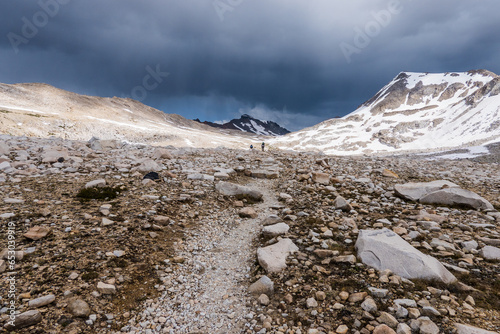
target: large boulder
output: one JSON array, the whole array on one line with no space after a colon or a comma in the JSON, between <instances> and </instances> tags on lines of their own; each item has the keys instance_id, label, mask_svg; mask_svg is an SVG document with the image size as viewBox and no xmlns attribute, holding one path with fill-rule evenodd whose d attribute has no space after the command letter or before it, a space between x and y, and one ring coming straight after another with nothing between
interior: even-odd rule
<instances>
[{"instance_id":1,"label":"large boulder","mask_svg":"<svg viewBox=\"0 0 500 334\"><path fill-rule=\"evenodd\" d=\"M11 331L16 330L34 325L42 321L42 317L41 313L37 310L30 310L16 316L14 321L13 322L7 322L4 326L4 327L7 331Z\"/></svg>"},{"instance_id":2,"label":"large boulder","mask_svg":"<svg viewBox=\"0 0 500 334\"><path fill-rule=\"evenodd\" d=\"M339 209L343 211L348 212L352 210L352 206L341 196L337 196L333 204L336 210Z\"/></svg>"},{"instance_id":3,"label":"large boulder","mask_svg":"<svg viewBox=\"0 0 500 334\"><path fill-rule=\"evenodd\" d=\"M480 254L482 257L488 260L493 260L500 261L500 248L499 248L492 246L485 246L485 247L481 249Z\"/></svg>"},{"instance_id":4,"label":"large boulder","mask_svg":"<svg viewBox=\"0 0 500 334\"><path fill-rule=\"evenodd\" d=\"M313 172L312 175L312 180L313 182L325 185L328 185L330 182L330 175L326 173L318 172Z\"/></svg>"},{"instance_id":5,"label":"large boulder","mask_svg":"<svg viewBox=\"0 0 500 334\"><path fill-rule=\"evenodd\" d=\"M269 277L265 276L262 276L259 280L255 282L249 287L249 291L251 294L260 296L261 294L265 294L269 296L273 294L274 290L274 284Z\"/></svg>"},{"instance_id":6,"label":"large boulder","mask_svg":"<svg viewBox=\"0 0 500 334\"><path fill-rule=\"evenodd\" d=\"M252 171L251 172L251 176L255 178L271 179L275 179L279 177L279 172L274 170L254 170Z\"/></svg>"},{"instance_id":7,"label":"large boulder","mask_svg":"<svg viewBox=\"0 0 500 334\"><path fill-rule=\"evenodd\" d=\"M46 149L48 150L44 150L41 156L42 160L42 162L47 163L55 163L55 162L67 160L69 157L68 150L66 149Z\"/></svg>"},{"instance_id":8,"label":"large boulder","mask_svg":"<svg viewBox=\"0 0 500 334\"><path fill-rule=\"evenodd\" d=\"M234 196L238 198L244 198L246 197L258 201L262 199L263 195L262 193L256 190L247 187L232 183L222 181L216 184L216 190L220 193L227 196Z\"/></svg>"},{"instance_id":9,"label":"large boulder","mask_svg":"<svg viewBox=\"0 0 500 334\"><path fill-rule=\"evenodd\" d=\"M158 147L160 148L156 148L153 153L153 157L156 159L171 159L173 158L171 152L170 154L170 150L164 148Z\"/></svg>"},{"instance_id":10,"label":"large boulder","mask_svg":"<svg viewBox=\"0 0 500 334\"><path fill-rule=\"evenodd\" d=\"M149 172L153 171L154 172L158 172L162 170L163 168L158 163L151 159L146 159L138 166L138 170L141 172Z\"/></svg>"},{"instance_id":11,"label":"large boulder","mask_svg":"<svg viewBox=\"0 0 500 334\"><path fill-rule=\"evenodd\" d=\"M457 205L469 207L478 210L495 210L492 204L482 197L471 191L459 188L445 188L430 193L420 198L419 201L424 204L435 204L452 206Z\"/></svg>"},{"instance_id":12,"label":"large boulder","mask_svg":"<svg viewBox=\"0 0 500 334\"><path fill-rule=\"evenodd\" d=\"M72 300L68 305L67 307L68 311L76 317L85 318L87 318L91 312L91 310L88 304L88 303L81 299L75 299L77 300Z\"/></svg>"},{"instance_id":13,"label":"large boulder","mask_svg":"<svg viewBox=\"0 0 500 334\"><path fill-rule=\"evenodd\" d=\"M475 327L468 325L456 323L455 322L455 326L457 330L457 334L497 334L497 332L489 331Z\"/></svg>"},{"instance_id":14,"label":"large boulder","mask_svg":"<svg viewBox=\"0 0 500 334\"><path fill-rule=\"evenodd\" d=\"M0 141L0 156L4 155L8 155L10 152L10 147L6 142L2 141Z\"/></svg>"},{"instance_id":15,"label":"large boulder","mask_svg":"<svg viewBox=\"0 0 500 334\"><path fill-rule=\"evenodd\" d=\"M95 137L92 137L87 144L87 146L94 150L101 151L106 151L116 149L121 147L121 142L117 140L102 140Z\"/></svg>"},{"instance_id":16,"label":"large boulder","mask_svg":"<svg viewBox=\"0 0 500 334\"><path fill-rule=\"evenodd\" d=\"M445 188L459 188L459 186L451 182L444 180L436 180L436 181L416 183L398 184L394 186L395 193L399 196L405 199L412 201L417 201L424 196L432 192Z\"/></svg>"},{"instance_id":17,"label":"large boulder","mask_svg":"<svg viewBox=\"0 0 500 334\"><path fill-rule=\"evenodd\" d=\"M289 231L290 228L288 224L284 223L281 222L276 224L263 227L262 231L263 235L271 237L274 237L285 234Z\"/></svg>"},{"instance_id":18,"label":"large boulder","mask_svg":"<svg viewBox=\"0 0 500 334\"><path fill-rule=\"evenodd\" d=\"M298 247L290 239L286 238L270 246L258 248L257 253L258 261L261 266L268 272L278 272L286 268L286 259L289 254L298 251Z\"/></svg>"},{"instance_id":19,"label":"large boulder","mask_svg":"<svg viewBox=\"0 0 500 334\"><path fill-rule=\"evenodd\" d=\"M407 279L416 279L437 280L446 283L452 283L457 280L438 260L421 252L412 246L393 231L384 228L377 230L361 230L355 246L357 250L359 258L367 265L375 268L378 270L384 270L389 269L396 274Z\"/></svg>"}]
</instances>

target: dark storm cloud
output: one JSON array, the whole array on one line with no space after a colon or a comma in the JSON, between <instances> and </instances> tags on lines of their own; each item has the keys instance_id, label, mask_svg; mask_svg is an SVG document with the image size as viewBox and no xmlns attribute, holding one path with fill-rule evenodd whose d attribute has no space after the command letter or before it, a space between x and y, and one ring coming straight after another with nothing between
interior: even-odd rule
<instances>
[{"instance_id":1,"label":"dark storm cloud","mask_svg":"<svg viewBox=\"0 0 500 334\"><path fill-rule=\"evenodd\" d=\"M233 118L244 112L279 121L294 129L350 112L372 95L401 71L447 72L483 68L499 73L500 43L498 13L500 5L496 0L475 1L455 0L432 1L390 0L335 1L327 0L300 1L296 0L212 0L186 1L172 0L152 1L112 0L41 0L37 1L3 1L0 5L2 19L0 23L0 81L9 83L34 81L43 82L81 93L105 96L131 96L165 111L212 120Z\"/></svg>"}]
</instances>

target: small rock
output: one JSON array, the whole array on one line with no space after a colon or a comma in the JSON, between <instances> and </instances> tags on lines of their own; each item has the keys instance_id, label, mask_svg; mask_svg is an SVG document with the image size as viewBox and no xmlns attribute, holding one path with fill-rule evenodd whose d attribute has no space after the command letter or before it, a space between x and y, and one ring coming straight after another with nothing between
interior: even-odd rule
<instances>
[{"instance_id":1,"label":"small rock","mask_svg":"<svg viewBox=\"0 0 500 334\"><path fill-rule=\"evenodd\" d=\"M416 320L412 320L411 324L410 325L412 329L413 330L417 331L422 334L439 334L440 331L438 326L427 317L421 317Z\"/></svg>"},{"instance_id":2,"label":"small rock","mask_svg":"<svg viewBox=\"0 0 500 334\"><path fill-rule=\"evenodd\" d=\"M339 294L339 296L343 302L344 301L347 300L349 297L349 293L345 291L341 291Z\"/></svg>"},{"instance_id":3,"label":"small rock","mask_svg":"<svg viewBox=\"0 0 500 334\"><path fill-rule=\"evenodd\" d=\"M24 234L25 237L32 240L38 240L43 238L49 234L50 234L51 230L50 228L42 226L35 226L31 228L30 228L27 233Z\"/></svg>"},{"instance_id":4,"label":"small rock","mask_svg":"<svg viewBox=\"0 0 500 334\"><path fill-rule=\"evenodd\" d=\"M352 208L351 206L343 197L339 196L334 200L333 206L334 204L335 209L339 209L343 211L348 212L352 210Z\"/></svg>"},{"instance_id":5,"label":"small rock","mask_svg":"<svg viewBox=\"0 0 500 334\"><path fill-rule=\"evenodd\" d=\"M74 280L78 278L79 276L79 274L75 272L72 272L69 276L68 278L71 280Z\"/></svg>"},{"instance_id":6,"label":"small rock","mask_svg":"<svg viewBox=\"0 0 500 334\"><path fill-rule=\"evenodd\" d=\"M154 216L153 219L156 223L163 225L168 225L170 222L171 221L169 217L161 215L156 215L158 216Z\"/></svg>"},{"instance_id":7,"label":"small rock","mask_svg":"<svg viewBox=\"0 0 500 334\"><path fill-rule=\"evenodd\" d=\"M312 175L312 181L316 183L319 183L324 185L328 185L330 182L330 177L328 174L320 172L313 172Z\"/></svg>"},{"instance_id":8,"label":"small rock","mask_svg":"<svg viewBox=\"0 0 500 334\"><path fill-rule=\"evenodd\" d=\"M367 288L370 290L372 296L379 298L385 298L387 295L389 291L388 289L380 289L372 287Z\"/></svg>"},{"instance_id":9,"label":"small rock","mask_svg":"<svg viewBox=\"0 0 500 334\"><path fill-rule=\"evenodd\" d=\"M258 298L259 303L264 306L269 305L270 301L269 297L265 294L261 294Z\"/></svg>"},{"instance_id":10,"label":"small rock","mask_svg":"<svg viewBox=\"0 0 500 334\"><path fill-rule=\"evenodd\" d=\"M422 315L427 316L441 316L441 315L434 307L430 306L424 306L422 309Z\"/></svg>"},{"instance_id":11,"label":"small rock","mask_svg":"<svg viewBox=\"0 0 500 334\"><path fill-rule=\"evenodd\" d=\"M267 272L278 272L286 268L286 259L289 254L298 251L298 247L290 239L286 238L281 240L277 243L270 246L265 247L257 249L257 255L259 263Z\"/></svg>"},{"instance_id":12,"label":"small rock","mask_svg":"<svg viewBox=\"0 0 500 334\"><path fill-rule=\"evenodd\" d=\"M382 175L386 177L395 178L399 178L398 174L397 174L392 171L388 169L384 169L382 172Z\"/></svg>"},{"instance_id":13,"label":"small rock","mask_svg":"<svg viewBox=\"0 0 500 334\"><path fill-rule=\"evenodd\" d=\"M498 334L497 332L489 331L483 329L468 325L463 324L455 323L455 327L457 330L457 334Z\"/></svg>"},{"instance_id":14,"label":"small rock","mask_svg":"<svg viewBox=\"0 0 500 334\"><path fill-rule=\"evenodd\" d=\"M480 254L482 257L488 260L492 260L499 261L500 259L500 248L499 248L492 246L485 246L485 247L481 249Z\"/></svg>"},{"instance_id":15,"label":"small rock","mask_svg":"<svg viewBox=\"0 0 500 334\"><path fill-rule=\"evenodd\" d=\"M374 313L378 310L376 302L371 298L366 298L361 305L361 308L366 311L370 313Z\"/></svg>"},{"instance_id":16,"label":"small rock","mask_svg":"<svg viewBox=\"0 0 500 334\"><path fill-rule=\"evenodd\" d=\"M411 334L411 329L407 324L403 323L399 323L396 332L396 334Z\"/></svg>"},{"instance_id":17,"label":"small rock","mask_svg":"<svg viewBox=\"0 0 500 334\"><path fill-rule=\"evenodd\" d=\"M318 302L313 298L311 297L306 300L306 306L309 308L314 308L318 306Z\"/></svg>"},{"instance_id":18,"label":"small rock","mask_svg":"<svg viewBox=\"0 0 500 334\"><path fill-rule=\"evenodd\" d=\"M354 293L349 296L348 301L354 303L356 303L362 301L367 296L367 292L360 292L358 293Z\"/></svg>"},{"instance_id":19,"label":"small rock","mask_svg":"<svg viewBox=\"0 0 500 334\"><path fill-rule=\"evenodd\" d=\"M102 282L98 282L97 287L98 291L103 294L115 294L116 292L116 288L115 286L111 284L107 284Z\"/></svg>"},{"instance_id":20,"label":"small rock","mask_svg":"<svg viewBox=\"0 0 500 334\"><path fill-rule=\"evenodd\" d=\"M28 302L28 306L31 308L37 308L45 306L55 301L55 295L51 294L31 300Z\"/></svg>"},{"instance_id":21,"label":"small rock","mask_svg":"<svg viewBox=\"0 0 500 334\"><path fill-rule=\"evenodd\" d=\"M315 295L316 295L316 299L320 301L324 301L326 299L326 295L325 292L321 291L317 291Z\"/></svg>"},{"instance_id":22,"label":"small rock","mask_svg":"<svg viewBox=\"0 0 500 334\"><path fill-rule=\"evenodd\" d=\"M240 209L238 213L240 217L245 218L257 218L258 216L257 212L253 208L249 207L245 207L241 209Z\"/></svg>"},{"instance_id":23,"label":"small rock","mask_svg":"<svg viewBox=\"0 0 500 334\"><path fill-rule=\"evenodd\" d=\"M379 325L373 330L372 334L396 334L396 333L393 329L388 326L384 324L380 324L382 325Z\"/></svg>"},{"instance_id":24,"label":"small rock","mask_svg":"<svg viewBox=\"0 0 500 334\"><path fill-rule=\"evenodd\" d=\"M250 284L249 291L250 293L256 295L266 294L267 295L272 295L274 291L274 284L269 277L265 276L262 276L262 277L251 285Z\"/></svg>"},{"instance_id":25,"label":"small rock","mask_svg":"<svg viewBox=\"0 0 500 334\"><path fill-rule=\"evenodd\" d=\"M72 301L68 304L68 310L73 316L83 318L87 318L90 314L91 311L89 306L88 303L81 299L77 299Z\"/></svg>"},{"instance_id":26,"label":"small rock","mask_svg":"<svg viewBox=\"0 0 500 334\"><path fill-rule=\"evenodd\" d=\"M4 328L9 331L15 330L34 325L42 321L42 317L41 313L37 310L31 310L17 315L15 318L13 325L9 322L8 321L4 327Z\"/></svg>"},{"instance_id":27,"label":"small rock","mask_svg":"<svg viewBox=\"0 0 500 334\"><path fill-rule=\"evenodd\" d=\"M341 325L337 327L336 332L338 334L344 334L348 333L349 329L346 325Z\"/></svg>"},{"instance_id":28,"label":"small rock","mask_svg":"<svg viewBox=\"0 0 500 334\"><path fill-rule=\"evenodd\" d=\"M111 220L107 218L103 217L102 220L101 225L104 226L109 226L115 223L114 222L114 221Z\"/></svg>"},{"instance_id":29,"label":"small rock","mask_svg":"<svg viewBox=\"0 0 500 334\"><path fill-rule=\"evenodd\" d=\"M288 224L284 223L278 223L278 224L267 226L265 226L262 230L263 235L271 237L273 237L285 234L289 231L290 228Z\"/></svg>"},{"instance_id":30,"label":"small rock","mask_svg":"<svg viewBox=\"0 0 500 334\"><path fill-rule=\"evenodd\" d=\"M104 187L106 184L106 180L102 179L98 179L98 180L91 181L86 184L85 186L86 190L87 188L98 187Z\"/></svg>"},{"instance_id":31,"label":"small rock","mask_svg":"<svg viewBox=\"0 0 500 334\"><path fill-rule=\"evenodd\" d=\"M392 328L396 328L399 322L398 321L395 317L390 314L386 312L380 312L380 316L377 319L378 322L381 323L385 324Z\"/></svg>"},{"instance_id":32,"label":"small rock","mask_svg":"<svg viewBox=\"0 0 500 334\"><path fill-rule=\"evenodd\" d=\"M158 147L160 148L156 148L153 153L154 158L159 159L172 159L173 157L169 150L162 148Z\"/></svg>"}]
</instances>

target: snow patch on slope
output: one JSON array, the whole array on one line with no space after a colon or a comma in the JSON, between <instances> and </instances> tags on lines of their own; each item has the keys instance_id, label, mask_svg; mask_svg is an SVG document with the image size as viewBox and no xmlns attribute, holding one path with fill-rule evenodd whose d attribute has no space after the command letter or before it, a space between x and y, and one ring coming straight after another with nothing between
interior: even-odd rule
<instances>
[{"instance_id":1,"label":"snow patch on slope","mask_svg":"<svg viewBox=\"0 0 500 334\"><path fill-rule=\"evenodd\" d=\"M424 73L401 73L393 80L379 91L375 96L352 113L339 119L328 120L313 127L272 140L274 145L282 149L305 150L320 150L328 154L348 155L352 154L385 153L400 151L429 150L467 145L485 141L500 140L500 94L496 95L480 91L488 83L496 84L497 76L491 72L481 71L463 73L428 74ZM472 96L476 96L472 104Z\"/></svg>"}]
</instances>

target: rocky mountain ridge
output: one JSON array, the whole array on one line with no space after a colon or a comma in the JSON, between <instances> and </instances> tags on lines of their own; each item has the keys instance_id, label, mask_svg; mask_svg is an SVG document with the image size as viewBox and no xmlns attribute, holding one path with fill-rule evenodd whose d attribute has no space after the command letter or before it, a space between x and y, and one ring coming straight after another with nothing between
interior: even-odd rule
<instances>
[{"instance_id":1,"label":"rocky mountain ridge","mask_svg":"<svg viewBox=\"0 0 500 334\"><path fill-rule=\"evenodd\" d=\"M418 73L402 72L370 99L361 105L356 111L339 119L331 119L309 128L275 139L274 144L282 149L307 150L318 150L328 154L355 154L388 153L400 151L420 151L471 146L500 140L500 77L494 73L484 70L461 73Z\"/></svg>"},{"instance_id":2,"label":"rocky mountain ridge","mask_svg":"<svg viewBox=\"0 0 500 334\"><path fill-rule=\"evenodd\" d=\"M238 130L246 132L253 133L258 135L275 136L279 136L284 135L290 133L290 131L282 127L278 124L274 122L270 121L262 120L257 119L247 114L243 114L239 119L232 119L231 121L220 124L206 121L202 122L198 119L195 119L195 121L217 128Z\"/></svg>"}]
</instances>

